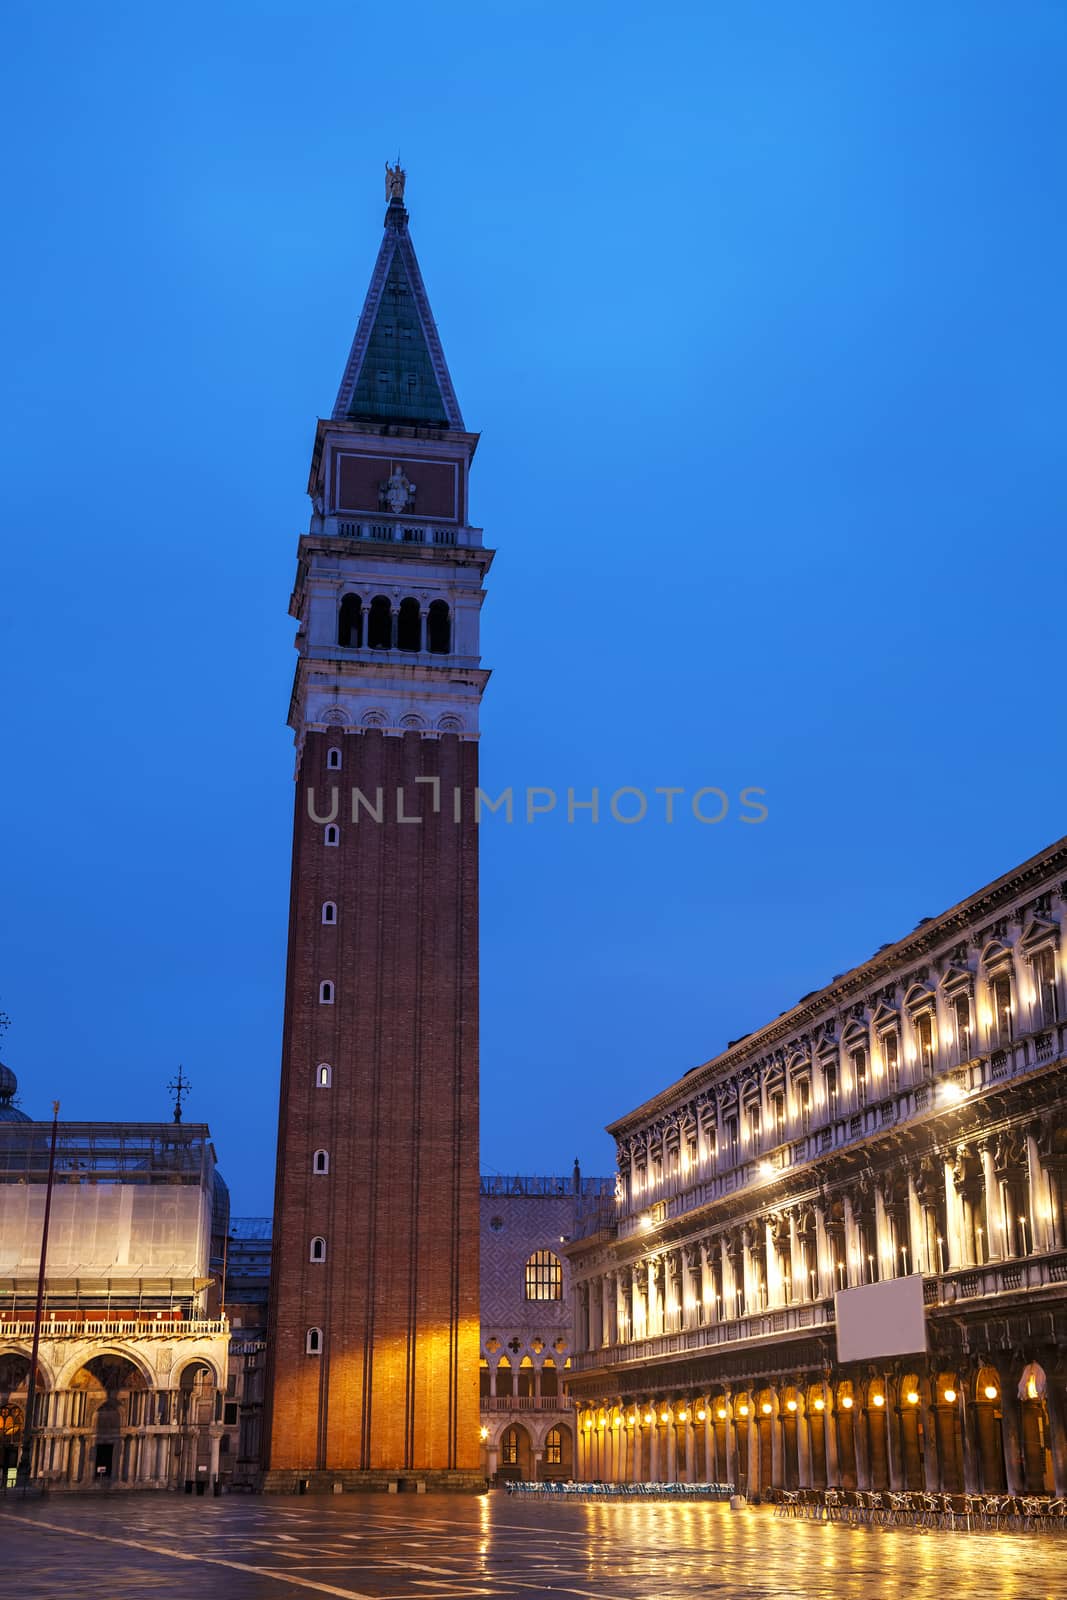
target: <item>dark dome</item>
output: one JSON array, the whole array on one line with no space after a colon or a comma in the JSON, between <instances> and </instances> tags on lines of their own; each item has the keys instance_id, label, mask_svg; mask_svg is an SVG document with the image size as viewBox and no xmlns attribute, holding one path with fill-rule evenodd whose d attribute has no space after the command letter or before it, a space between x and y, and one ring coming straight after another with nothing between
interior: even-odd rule
<instances>
[{"instance_id":1,"label":"dark dome","mask_svg":"<svg viewBox=\"0 0 1067 1600\"><path fill-rule=\"evenodd\" d=\"M17 1108L11 1103L17 1091L18 1086L17 1077L11 1069L0 1063L0 1122L32 1121L31 1117Z\"/></svg>"}]
</instances>

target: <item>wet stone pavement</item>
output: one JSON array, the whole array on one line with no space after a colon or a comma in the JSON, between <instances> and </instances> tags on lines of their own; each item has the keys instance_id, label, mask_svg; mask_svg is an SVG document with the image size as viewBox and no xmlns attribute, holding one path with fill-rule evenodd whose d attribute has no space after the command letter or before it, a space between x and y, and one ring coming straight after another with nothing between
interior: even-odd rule
<instances>
[{"instance_id":1,"label":"wet stone pavement","mask_svg":"<svg viewBox=\"0 0 1067 1600\"><path fill-rule=\"evenodd\" d=\"M521 1600L536 1596L582 1596L605 1600L671 1600L674 1596L721 1600L834 1596L834 1600L971 1600L1066 1600L1067 1536L866 1528L779 1520L765 1507L733 1512L723 1504L604 1503L545 1505L518 1502L498 1493L486 1497L357 1495L321 1499L227 1498L203 1501L157 1494L107 1498L58 1496L19 1505L0 1500L0 1593L11 1599L190 1600L312 1600L318 1595L354 1600L463 1600L477 1596Z\"/></svg>"}]
</instances>

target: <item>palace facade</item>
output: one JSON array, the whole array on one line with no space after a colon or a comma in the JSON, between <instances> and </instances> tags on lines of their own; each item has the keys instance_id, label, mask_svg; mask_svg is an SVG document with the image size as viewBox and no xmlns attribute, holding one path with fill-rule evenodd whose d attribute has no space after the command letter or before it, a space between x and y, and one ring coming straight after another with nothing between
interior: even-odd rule
<instances>
[{"instance_id":1,"label":"palace facade","mask_svg":"<svg viewBox=\"0 0 1067 1600\"><path fill-rule=\"evenodd\" d=\"M228 1195L217 1169L208 1128L197 1124L100 1123L59 1123L35 1400L31 1479L52 1489L214 1488L227 1474L237 1435L225 1425L229 1327L218 1306L217 1285L228 1218ZM5 1485L14 1482L25 1421L52 1123L32 1120L14 1107L15 1074L0 1066L0 1464Z\"/></svg>"},{"instance_id":2,"label":"palace facade","mask_svg":"<svg viewBox=\"0 0 1067 1600\"><path fill-rule=\"evenodd\" d=\"M805 1486L1067 1493L1067 1034L1062 945L1067 899L1067 840L1062 840L812 995L610 1125L618 1153L618 1193L613 1221L564 1247L573 1276L575 1347L568 1383L579 1417L579 1478L730 1481L748 1493ZM842 1291L906 1276L921 1281L925 1348L893 1359L839 1360L835 1324Z\"/></svg>"},{"instance_id":3,"label":"palace facade","mask_svg":"<svg viewBox=\"0 0 1067 1600\"><path fill-rule=\"evenodd\" d=\"M574 1476L575 1446L573 1404L564 1389L574 1347L568 1261L562 1247L580 1231L611 1215L614 1182L607 1178L583 1178L576 1161L572 1177L481 1176L481 1420L482 1468L486 1479L563 1480Z\"/></svg>"}]
</instances>

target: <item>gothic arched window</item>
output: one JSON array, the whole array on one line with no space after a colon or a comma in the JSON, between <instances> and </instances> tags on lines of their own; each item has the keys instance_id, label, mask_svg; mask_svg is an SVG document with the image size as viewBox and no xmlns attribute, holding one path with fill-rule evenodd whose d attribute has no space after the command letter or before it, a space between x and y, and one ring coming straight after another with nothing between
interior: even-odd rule
<instances>
[{"instance_id":1,"label":"gothic arched window","mask_svg":"<svg viewBox=\"0 0 1067 1600\"><path fill-rule=\"evenodd\" d=\"M406 598L401 601L398 615L397 646L401 651L418 652L421 647L421 619L418 600L411 598Z\"/></svg>"},{"instance_id":2,"label":"gothic arched window","mask_svg":"<svg viewBox=\"0 0 1067 1600\"><path fill-rule=\"evenodd\" d=\"M530 1300L562 1300L562 1266L558 1257L546 1248L534 1252L527 1261L525 1267L525 1299Z\"/></svg>"},{"instance_id":3,"label":"gothic arched window","mask_svg":"<svg viewBox=\"0 0 1067 1600\"><path fill-rule=\"evenodd\" d=\"M355 594L346 594L342 600L339 613L338 630L338 646L346 648L358 648L362 640L362 605L360 597Z\"/></svg>"},{"instance_id":4,"label":"gothic arched window","mask_svg":"<svg viewBox=\"0 0 1067 1600\"><path fill-rule=\"evenodd\" d=\"M444 600L435 600L430 604L427 620L427 646L429 651L435 653L449 653L451 649L451 624L449 608Z\"/></svg>"}]
</instances>

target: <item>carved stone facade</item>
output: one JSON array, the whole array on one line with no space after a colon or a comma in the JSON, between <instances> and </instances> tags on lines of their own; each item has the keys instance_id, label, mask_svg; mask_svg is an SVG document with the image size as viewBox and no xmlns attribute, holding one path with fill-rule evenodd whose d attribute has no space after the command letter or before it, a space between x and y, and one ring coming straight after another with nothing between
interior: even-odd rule
<instances>
[{"instance_id":1,"label":"carved stone facade","mask_svg":"<svg viewBox=\"0 0 1067 1600\"><path fill-rule=\"evenodd\" d=\"M611 1213L612 1179L583 1179L576 1164L572 1177L481 1177L481 1432L483 1468L487 1479L568 1479L574 1476L574 1408L564 1392L564 1375L569 1368L573 1344L569 1269L562 1247L578 1230Z\"/></svg>"},{"instance_id":2,"label":"carved stone facade","mask_svg":"<svg viewBox=\"0 0 1067 1600\"><path fill-rule=\"evenodd\" d=\"M1067 898L1067 841L1061 841L717 1056L609 1129L617 1140L620 1196L611 1225L566 1247L573 1274L575 1349L569 1388L580 1414L578 1473L590 1477L731 1480L749 1492L803 1486L1067 1492L1067 1100L1061 935ZM927 1349L916 1356L841 1365L837 1360L835 1295L848 1288L916 1274L922 1276Z\"/></svg>"},{"instance_id":3,"label":"carved stone facade","mask_svg":"<svg viewBox=\"0 0 1067 1600\"><path fill-rule=\"evenodd\" d=\"M217 1285L229 1207L206 1127L196 1124L65 1124L59 1126L32 1437L31 1481L53 1489L129 1489L194 1487L204 1494L224 1481L237 1440L225 1422L224 1399L228 1377L229 1324L219 1312ZM14 1478L25 1421L51 1124L26 1120L0 1122L0 1277L5 1301L0 1316L0 1465L8 1482Z\"/></svg>"}]
</instances>

